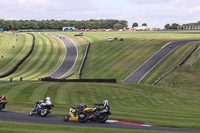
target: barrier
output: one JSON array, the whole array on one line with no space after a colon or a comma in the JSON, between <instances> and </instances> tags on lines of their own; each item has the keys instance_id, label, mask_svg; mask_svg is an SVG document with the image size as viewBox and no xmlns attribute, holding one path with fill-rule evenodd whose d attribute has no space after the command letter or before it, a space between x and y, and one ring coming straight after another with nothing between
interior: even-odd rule
<instances>
[{"instance_id":1,"label":"barrier","mask_svg":"<svg viewBox=\"0 0 200 133\"><path fill-rule=\"evenodd\" d=\"M41 81L45 81L56 82L89 82L104 83L116 83L117 82L116 79L66 79L68 80L64 79L54 79L50 77L44 77L46 78L41 78Z\"/></svg>"},{"instance_id":2,"label":"barrier","mask_svg":"<svg viewBox=\"0 0 200 133\"><path fill-rule=\"evenodd\" d=\"M85 62L86 61L89 50L90 46L90 41L87 46L83 60L79 69L79 73L78 74L80 80L81 78L82 72Z\"/></svg>"},{"instance_id":3,"label":"barrier","mask_svg":"<svg viewBox=\"0 0 200 133\"><path fill-rule=\"evenodd\" d=\"M22 60L18 62L16 66L14 67L8 72L6 74L0 75L0 78L2 78L6 77L15 72L22 63L30 56L34 49L35 43L35 37L32 33L31 35L33 36L33 41L31 49L28 53ZM30 34L29 32L28 34Z\"/></svg>"},{"instance_id":4,"label":"barrier","mask_svg":"<svg viewBox=\"0 0 200 133\"><path fill-rule=\"evenodd\" d=\"M154 81L152 85L156 85L158 82L169 74L171 73L185 63L188 59L196 50L199 46L199 44L197 44L196 47L191 50L189 54L185 57L183 61L182 61L172 69L167 72L160 77L155 81Z\"/></svg>"}]
</instances>

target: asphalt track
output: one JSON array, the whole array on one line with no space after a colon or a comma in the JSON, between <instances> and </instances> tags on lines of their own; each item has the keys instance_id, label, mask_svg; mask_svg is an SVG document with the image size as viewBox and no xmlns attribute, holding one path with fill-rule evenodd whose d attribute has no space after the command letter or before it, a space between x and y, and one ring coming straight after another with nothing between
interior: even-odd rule
<instances>
[{"instance_id":1,"label":"asphalt track","mask_svg":"<svg viewBox=\"0 0 200 133\"><path fill-rule=\"evenodd\" d=\"M43 124L59 125L76 126L93 127L100 128L111 128L124 129L141 130L150 130L167 131L171 131L188 132L200 132L200 130L187 129L171 128L162 127L142 126L125 124L117 123L107 123L109 122L103 123L89 122L85 123L69 122L63 122L63 118L62 117L46 116L48 117L30 116L28 114L20 113L5 111L1 111L0 114L0 121L6 121L19 122L26 123Z\"/></svg>"},{"instance_id":2,"label":"asphalt track","mask_svg":"<svg viewBox=\"0 0 200 133\"><path fill-rule=\"evenodd\" d=\"M200 40L185 40L183 41L178 41L169 43L164 46L166 47L164 47L156 53L151 57L144 63L139 67L124 80L123 82L138 83L154 68L157 64L169 54L177 47L182 44L192 42L200 41Z\"/></svg>"},{"instance_id":3,"label":"asphalt track","mask_svg":"<svg viewBox=\"0 0 200 133\"><path fill-rule=\"evenodd\" d=\"M58 69L52 73L47 76L50 77L55 78L59 78L61 77L70 71L73 67L76 62L78 54L78 50L76 46L73 42L73 41L66 37L60 35L54 34L50 34L48 35L52 35L60 39L61 39L64 44L66 48L66 53L61 65L60 65Z\"/></svg>"}]
</instances>

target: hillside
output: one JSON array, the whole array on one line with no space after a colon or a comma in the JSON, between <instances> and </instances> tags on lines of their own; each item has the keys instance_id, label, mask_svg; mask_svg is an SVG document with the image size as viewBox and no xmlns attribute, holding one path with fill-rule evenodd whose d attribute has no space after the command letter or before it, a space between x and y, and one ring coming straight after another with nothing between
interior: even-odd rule
<instances>
[{"instance_id":1,"label":"hillside","mask_svg":"<svg viewBox=\"0 0 200 133\"><path fill-rule=\"evenodd\" d=\"M82 102L91 107L96 103L101 102L106 99L109 101L111 108L112 115L111 115L110 119L124 120L128 121L144 123L152 124L156 126L180 127L183 128L193 128L200 129L199 125L200 121L199 111L200 107L199 91L190 89L177 89L169 88L152 86L137 84L109 84L87 83L66 83L26 82L21 83L15 83L0 85L0 94L5 93L9 101L8 105L5 110L9 110L28 113L33 107L35 102L48 96L50 96L55 107L51 115L62 116L69 111L67 110L72 106L78 105Z\"/></svg>"},{"instance_id":2,"label":"hillside","mask_svg":"<svg viewBox=\"0 0 200 133\"><path fill-rule=\"evenodd\" d=\"M64 57L65 51L64 45L61 42L61 41L53 37L46 35L38 34L34 34L36 38L36 42L34 50L32 54L27 59L18 69L16 72L12 74L5 78L1 79L0 80L7 81L9 77L13 77L14 80L20 80L18 79L22 76L24 80L34 80L38 79L39 76L44 77L46 76L57 69L61 63ZM29 38L29 41L31 45L32 43L32 39Z\"/></svg>"},{"instance_id":3,"label":"hillside","mask_svg":"<svg viewBox=\"0 0 200 133\"><path fill-rule=\"evenodd\" d=\"M83 38L90 42L91 42L91 46L87 60L84 68L82 78L116 78L120 83L124 79L138 67L146 61L150 57L165 45L169 42L180 40L199 39L198 32L91 32L84 32L84 36L75 38ZM149 79L146 79L141 82L151 84L153 80L157 78L164 73L169 70L182 60L196 44L196 43L191 44L193 45L187 44L179 47L171 54L169 56L168 62L164 64L162 62L160 67L162 67L165 69L160 70L156 75L151 73L148 75ZM121 42L119 41L107 42L107 37L113 37L124 38L125 41ZM72 33L67 32L61 34L68 36L72 36L77 33L72 32ZM174 58L177 58L177 54L180 57L174 61ZM165 66L170 64L171 66L167 67ZM175 57L171 58L172 54ZM82 48L84 52L85 49ZM76 70L78 71L78 66Z\"/></svg>"}]
</instances>

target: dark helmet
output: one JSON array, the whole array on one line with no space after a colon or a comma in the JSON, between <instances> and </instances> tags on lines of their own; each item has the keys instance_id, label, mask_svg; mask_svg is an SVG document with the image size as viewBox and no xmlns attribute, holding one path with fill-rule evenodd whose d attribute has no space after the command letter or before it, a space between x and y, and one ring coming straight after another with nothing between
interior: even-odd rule
<instances>
[{"instance_id":1,"label":"dark helmet","mask_svg":"<svg viewBox=\"0 0 200 133\"><path fill-rule=\"evenodd\" d=\"M84 106L85 104L84 103L80 103L80 106Z\"/></svg>"}]
</instances>

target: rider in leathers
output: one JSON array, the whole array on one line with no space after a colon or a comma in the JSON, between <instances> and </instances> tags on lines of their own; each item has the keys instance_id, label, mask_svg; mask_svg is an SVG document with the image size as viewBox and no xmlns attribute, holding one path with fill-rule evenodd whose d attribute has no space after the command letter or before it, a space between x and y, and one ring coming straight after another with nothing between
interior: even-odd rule
<instances>
[{"instance_id":1,"label":"rider in leathers","mask_svg":"<svg viewBox=\"0 0 200 133\"><path fill-rule=\"evenodd\" d=\"M35 110L40 109L44 106L47 105L51 105L52 104L50 100L50 97L48 97L44 100L42 100L36 103L35 108Z\"/></svg>"}]
</instances>

